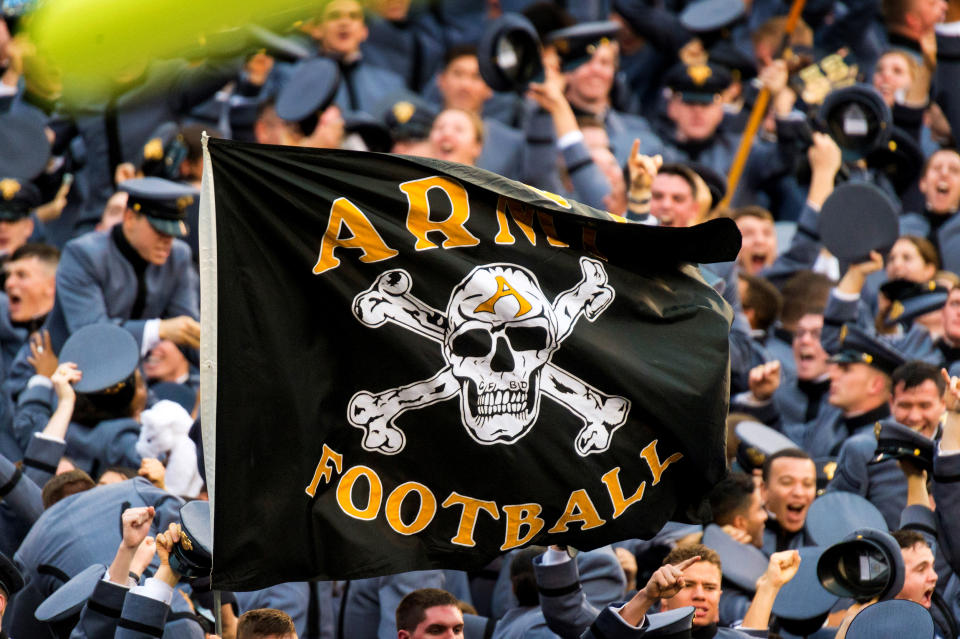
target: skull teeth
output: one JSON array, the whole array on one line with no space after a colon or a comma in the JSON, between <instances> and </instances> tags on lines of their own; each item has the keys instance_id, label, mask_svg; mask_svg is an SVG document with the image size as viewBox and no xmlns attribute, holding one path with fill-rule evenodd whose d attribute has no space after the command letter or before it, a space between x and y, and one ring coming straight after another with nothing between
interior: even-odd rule
<instances>
[{"instance_id":1,"label":"skull teeth","mask_svg":"<svg viewBox=\"0 0 960 639\"><path fill-rule=\"evenodd\" d=\"M527 403L527 393L522 391L506 391L500 390L496 391L492 391L483 393L478 397L477 406L479 416L489 416L508 413L515 414L519 416L525 415Z\"/></svg>"}]
</instances>

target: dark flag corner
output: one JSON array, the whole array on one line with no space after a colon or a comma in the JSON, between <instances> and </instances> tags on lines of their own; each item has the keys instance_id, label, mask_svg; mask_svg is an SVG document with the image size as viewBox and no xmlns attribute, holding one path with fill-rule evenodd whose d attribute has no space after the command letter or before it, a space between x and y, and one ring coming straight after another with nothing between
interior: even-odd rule
<instances>
[{"instance_id":1,"label":"dark flag corner","mask_svg":"<svg viewBox=\"0 0 960 639\"><path fill-rule=\"evenodd\" d=\"M587 550L620 539L652 536L668 519L697 520L703 513L704 496L724 472L724 420L727 410L730 308L700 276L695 264L732 260L739 249L739 234L732 220L717 220L684 230L643 226L472 167L404 156L207 141L201 206L203 428L214 532L213 584L219 589L250 590L286 581L359 578L427 568L477 569L502 552L530 544L567 544Z\"/></svg>"}]
</instances>

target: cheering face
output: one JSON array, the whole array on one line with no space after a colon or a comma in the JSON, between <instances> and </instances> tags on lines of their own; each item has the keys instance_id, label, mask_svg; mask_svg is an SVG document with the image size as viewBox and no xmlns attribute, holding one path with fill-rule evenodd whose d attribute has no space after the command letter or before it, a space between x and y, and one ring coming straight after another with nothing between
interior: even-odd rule
<instances>
[{"instance_id":1,"label":"cheering face","mask_svg":"<svg viewBox=\"0 0 960 639\"><path fill-rule=\"evenodd\" d=\"M651 206L650 213L659 220L661 226L670 227L688 227L694 223L698 214L698 206L692 189L689 183L681 176L667 173L660 173L654 178L651 189Z\"/></svg>"},{"instance_id":2,"label":"cheering face","mask_svg":"<svg viewBox=\"0 0 960 639\"><path fill-rule=\"evenodd\" d=\"M798 379L806 381L815 380L824 375L828 369L828 355L822 346L820 338L823 325L823 316L818 314L804 314L797 323L792 344Z\"/></svg>"},{"instance_id":3,"label":"cheering face","mask_svg":"<svg viewBox=\"0 0 960 639\"><path fill-rule=\"evenodd\" d=\"M934 569L934 557L930 548L924 543L917 543L909 548L902 548L901 551L904 561L905 575L904 586L895 598L912 601L919 604L928 609L931 607L932 597L938 578L937 574Z\"/></svg>"},{"instance_id":4,"label":"cheering face","mask_svg":"<svg viewBox=\"0 0 960 639\"><path fill-rule=\"evenodd\" d=\"M475 55L464 55L453 59L437 77L437 86L444 99L445 108L456 108L476 113L480 113L484 103L492 95L492 91L480 75L478 61Z\"/></svg>"},{"instance_id":5,"label":"cheering face","mask_svg":"<svg viewBox=\"0 0 960 639\"><path fill-rule=\"evenodd\" d=\"M816 495L816 469L813 461L809 459L781 457L774 460L770 466L768 479L764 485L764 495L767 509L774 517L782 528L789 532L797 532L803 528L808 510Z\"/></svg>"},{"instance_id":6,"label":"cheering face","mask_svg":"<svg viewBox=\"0 0 960 639\"><path fill-rule=\"evenodd\" d=\"M933 30L935 25L944 21L946 15L948 4L945 0L915 0L908 4L909 8L907 19L914 21L917 30L921 33L927 33Z\"/></svg>"},{"instance_id":7,"label":"cheering face","mask_svg":"<svg viewBox=\"0 0 960 639\"><path fill-rule=\"evenodd\" d=\"M925 195L927 207L930 211L938 213L953 213L960 205L960 154L952 150L942 150L934 153L928 161L927 169L919 182L920 191Z\"/></svg>"},{"instance_id":8,"label":"cheering face","mask_svg":"<svg viewBox=\"0 0 960 639\"><path fill-rule=\"evenodd\" d=\"M842 409L846 414L868 410L865 404L869 403L877 385L883 382L876 377L884 375L869 365L861 363L835 363L829 365L830 380L829 397L828 401L832 405Z\"/></svg>"},{"instance_id":9,"label":"cheering face","mask_svg":"<svg viewBox=\"0 0 960 639\"><path fill-rule=\"evenodd\" d=\"M55 268L44 263L35 256L30 256L5 264L4 269L7 275L5 288L9 301L9 313L12 321L26 321L49 313L53 306L55 289Z\"/></svg>"},{"instance_id":10,"label":"cheering face","mask_svg":"<svg viewBox=\"0 0 960 639\"><path fill-rule=\"evenodd\" d=\"M8 255L13 253L14 251L27 242L34 229L34 223L30 217L25 217L18 220L12 221L0 220L0 255Z\"/></svg>"},{"instance_id":11,"label":"cheering face","mask_svg":"<svg viewBox=\"0 0 960 639\"><path fill-rule=\"evenodd\" d=\"M944 336L954 344L960 344L960 287L951 290L947 301L942 311L943 317L943 326Z\"/></svg>"},{"instance_id":12,"label":"cheering face","mask_svg":"<svg viewBox=\"0 0 960 639\"><path fill-rule=\"evenodd\" d=\"M433 124L429 138L431 145L431 156L440 159L470 165L474 164L482 149L482 145L476 127L468 114L460 110L454 109L448 109L437 116Z\"/></svg>"},{"instance_id":13,"label":"cheering face","mask_svg":"<svg viewBox=\"0 0 960 639\"><path fill-rule=\"evenodd\" d=\"M742 269L749 275L757 275L760 270L773 264L777 251L777 243L774 225L771 221L752 216L745 216L735 221L742 235L742 247L737 259Z\"/></svg>"},{"instance_id":14,"label":"cheering face","mask_svg":"<svg viewBox=\"0 0 960 639\"><path fill-rule=\"evenodd\" d=\"M146 216L138 214L129 209L124 213L123 232L127 240L142 258L151 264L162 265L166 263L172 249L173 236L160 233L152 226Z\"/></svg>"},{"instance_id":15,"label":"cheering face","mask_svg":"<svg viewBox=\"0 0 960 639\"><path fill-rule=\"evenodd\" d=\"M677 139L681 141L703 141L712 137L715 133L723 118L723 103L719 98L708 104L692 103L683 102L682 97L678 94L671 97L667 106L667 116L676 124L677 134Z\"/></svg>"},{"instance_id":16,"label":"cheering face","mask_svg":"<svg viewBox=\"0 0 960 639\"><path fill-rule=\"evenodd\" d=\"M184 355L172 341L162 340L152 349L143 364L143 370L148 380L166 382L176 382L189 372L189 364Z\"/></svg>"},{"instance_id":17,"label":"cheering face","mask_svg":"<svg viewBox=\"0 0 960 639\"><path fill-rule=\"evenodd\" d=\"M325 6L320 30L322 45L325 50L344 56L358 52L361 43L367 39L368 31L364 22L363 11L360 3L353 0L334 0Z\"/></svg>"},{"instance_id":18,"label":"cheering face","mask_svg":"<svg viewBox=\"0 0 960 639\"><path fill-rule=\"evenodd\" d=\"M751 543L758 548L762 548L763 542L763 534L768 516L764 502L762 489L757 485L751 498L749 509L746 514L747 526L746 532L750 534L751 538Z\"/></svg>"},{"instance_id":19,"label":"cheering face","mask_svg":"<svg viewBox=\"0 0 960 639\"><path fill-rule=\"evenodd\" d=\"M908 239L901 238L896 241L889 254L886 269L888 279L904 279L916 282L926 282L933 278L936 272L936 265L925 262L916 245Z\"/></svg>"},{"instance_id":20,"label":"cheering face","mask_svg":"<svg viewBox=\"0 0 960 639\"><path fill-rule=\"evenodd\" d=\"M690 606L695 607L695 614L692 622L694 626L705 626L719 622L719 602L721 594L721 569L716 565L706 561L699 561L686 568L683 572L684 586L676 596L661 601L661 609L665 611Z\"/></svg>"},{"instance_id":21,"label":"cheering face","mask_svg":"<svg viewBox=\"0 0 960 639\"><path fill-rule=\"evenodd\" d=\"M457 607L450 605L442 605L429 607L424 612L424 618L412 632L402 629L398 630L398 639L462 639L464 625L462 613Z\"/></svg>"},{"instance_id":22,"label":"cheering face","mask_svg":"<svg viewBox=\"0 0 960 639\"><path fill-rule=\"evenodd\" d=\"M907 91L912 83L913 77L911 65L904 53L892 52L883 55L879 60L875 69L872 81L874 87L881 95L888 106L893 107L897 91Z\"/></svg>"},{"instance_id":23,"label":"cheering face","mask_svg":"<svg viewBox=\"0 0 960 639\"><path fill-rule=\"evenodd\" d=\"M567 74L567 97L575 105L590 105L606 101L613 84L617 66L618 49L616 44L608 42L598 46L589 60Z\"/></svg>"},{"instance_id":24,"label":"cheering face","mask_svg":"<svg viewBox=\"0 0 960 639\"><path fill-rule=\"evenodd\" d=\"M905 388L905 382L899 382L894 389L891 405L892 416L898 422L905 425L927 437L932 438L936 432L941 417L945 409L940 393L934 381L927 379L920 384L911 388Z\"/></svg>"}]
</instances>

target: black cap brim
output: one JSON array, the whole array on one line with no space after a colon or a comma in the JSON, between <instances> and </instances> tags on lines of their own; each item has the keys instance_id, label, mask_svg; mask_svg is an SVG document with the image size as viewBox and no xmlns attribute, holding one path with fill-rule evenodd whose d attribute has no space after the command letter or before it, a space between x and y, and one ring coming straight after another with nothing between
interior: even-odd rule
<instances>
[{"instance_id":1,"label":"black cap brim","mask_svg":"<svg viewBox=\"0 0 960 639\"><path fill-rule=\"evenodd\" d=\"M147 219L151 226L158 232L162 234L178 238L186 237L189 233L189 228L185 221L181 220L172 220L146 215Z\"/></svg>"}]
</instances>

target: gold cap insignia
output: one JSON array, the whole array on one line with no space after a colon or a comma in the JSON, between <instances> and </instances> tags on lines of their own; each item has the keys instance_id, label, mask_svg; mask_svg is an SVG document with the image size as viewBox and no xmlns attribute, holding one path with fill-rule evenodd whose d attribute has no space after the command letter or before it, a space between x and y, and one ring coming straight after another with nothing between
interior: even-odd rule
<instances>
[{"instance_id":1,"label":"gold cap insignia","mask_svg":"<svg viewBox=\"0 0 960 639\"><path fill-rule=\"evenodd\" d=\"M5 200L11 200L21 189L21 184L16 180L11 178L0 180L0 192Z\"/></svg>"},{"instance_id":2,"label":"gold cap insignia","mask_svg":"<svg viewBox=\"0 0 960 639\"><path fill-rule=\"evenodd\" d=\"M598 42L590 44L586 47L586 51L590 56L594 55L599 48L605 45L610 43L609 38L603 36Z\"/></svg>"},{"instance_id":3,"label":"gold cap insignia","mask_svg":"<svg viewBox=\"0 0 960 639\"><path fill-rule=\"evenodd\" d=\"M895 300L891 306L888 314L888 318L894 320L898 319L904 312L904 306L899 300Z\"/></svg>"},{"instance_id":4,"label":"gold cap insignia","mask_svg":"<svg viewBox=\"0 0 960 639\"><path fill-rule=\"evenodd\" d=\"M848 332L848 327L845 323L841 329L839 337L840 344L844 342L847 336Z\"/></svg>"},{"instance_id":5,"label":"gold cap insignia","mask_svg":"<svg viewBox=\"0 0 960 639\"><path fill-rule=\"evenodd\" d=\"M180 544L184 550L189 551L193 551L193 544L190 538L185 534L181 527L180 534Z\"/></svg>"},{"instance_id":6,"label":"gold cap insignia","mask_svg":"<svg viewBox=\"0 0 960 639\"><path fill-rule=\"evenodd\" d=\"M862 356L862 361L865 363L870 364L872 363L874 359L872 355L865 353Z\"/></svg>"},{"instance_id":7,"label":"gold cap insignia","mask_svg":"<svg viewBox=\"0 0 960 639\"><path fill-rule=\"evenodd\" d=\"M920 456L921 452L919 448L915 448L913 452L914 456Z\"/></svg>"},{"instance_id":8,"label":"gold cap insignia","mask_svg":"<svg viewBox=\"0 0 960 639\"><path fill-rule=\"evenodd\" d=\"M888 147L891 152L894 152L898 149L897 144L894 140L890 140L888 144Z\"/></svg>"},{"instance_id":9,"label":"gold cap insignia","mask_svg":"<svg viewBox=\"0 0 960 639\"><path fill-rule=\"evenodd\" d=\"M937 285L936 281L932 280L928 282L927 286L929 291L933 291L935 290Z\"/></svg>"},{"instance_id":10,"label":"gold cap insignia","mask_svg":"<svg viewBox=\"0 0 960 639\"><path fill-rule=\"evenodd\" d=\"M392 109L392 113L399 124L405 124L410 120L416 111L416 107L411 103L407 101L402 101L395 104Z\"/></svg>"},{"instance_id":11,"label":"gold cap insignia","mask_svg":"<svg viewBox=\"0 0 960 639\"><path fill-rule=\"evenodd\" d=\"M877 439L879 439L881 433L882 427L881 423L878 420L875 424L874 429L874 434Z\"/></svg>"},{"instance_id":12,"label":"gold cap insignia","mask_svg":"<svg viewBox=\"0 0 960 639\"><path fill-rule=\"evenodd\" d=\"M178 198L176 202L176 206L181 213L187 206L191 205L194 201L194 196L186 195Z\"/></svg>"},{"instance_id":13,"label":"gold cap insignia","mask_svg":"<svg viewBox=\"0 0 960 639\"><path fill-rule=\"evenodd\" d=\"M834 476L838 462L832 461L825 464L823 468L824 474L828 480L832 480Z\"/></svg>"},{"instance_id":14,"label":"gold cap insignia","mask_svg":"<svg viewBox=\"0 0 960 639\"><path fill-rule=\"evenodd\" d=\"M702 86L712 75L712 71L709 66L702 64L696 64L688 67L687 72L688 75L697 86Z\"/></svg>"},{"instance_id":15,"label":"gold cap insignia","mask_svg":"<svg viewBox=\"0 0 960 639\"><path fill-rule=\"evenodd\" d=\"M756 467L762 467L766 459L765 455L761 451L754 447L748 447L745 452L747 457L752 465Z\"/></svg>"},{"instance_id":16,"label":"gold cap insignia","mask_svg":"<svg viewBox=\"0 0 960 639\"><path fill-rule=\"evenodd\" d=\"M143 149L144 159L154 161L163 159L163 146L161 138L153 138L145 144Z\"/></svg>"}]
</instances>

